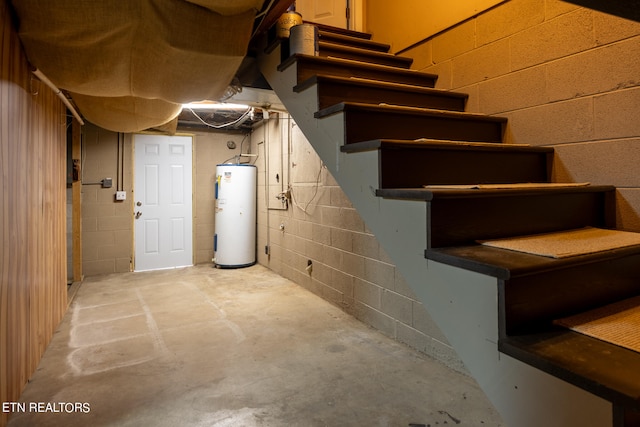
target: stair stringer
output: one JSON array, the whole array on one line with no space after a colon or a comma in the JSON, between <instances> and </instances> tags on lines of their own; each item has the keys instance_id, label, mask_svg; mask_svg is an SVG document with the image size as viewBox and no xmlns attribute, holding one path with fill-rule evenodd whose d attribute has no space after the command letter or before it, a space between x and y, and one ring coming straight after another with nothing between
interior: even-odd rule
<instances>
[{"instance_id":1,"label":"stair stringer","mask_svg":"<svg viewBox=\"0 0 640 427\"><path fill-rule=\"evenodd\" d=\"M376 151L350 154L340 152L345 133L344 122L340 114L318 119L314 117L317 107L317 94L313 89L295 93L292 88L296 85L295 64L282 71L277 70L280 60L279 48L260 59L260 68L266 79L362 218L384 249L472 375L509 426L525 427L554 426L606 427L612 425L612 405L607 401L506 355L498 352L498 282L496 278L428 260L424 256L427 239L426 203L422 201L384 199L374 195L378 184L378 159Z\"/></svg>"}]
</instances>

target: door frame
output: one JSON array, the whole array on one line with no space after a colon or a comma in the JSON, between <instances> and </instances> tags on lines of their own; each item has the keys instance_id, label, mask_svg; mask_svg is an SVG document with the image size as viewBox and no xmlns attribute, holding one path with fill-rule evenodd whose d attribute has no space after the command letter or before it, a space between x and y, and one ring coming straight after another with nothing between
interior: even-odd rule
<instances>
[{"instance_id":1,"label":"door frame","mask_svg":"<svg viewBox=\"0 0 640 427\"><path fill-rule=\"evenodd\" d=\"M135 216L136 206L135 202L136 178L136 135L169 136L190 137L192 142L191 147L191 157L192 161L191 174L191 214L190 218L191 224L191 265L195 265L196 255L196 229L195 225L196 213L196 175L195 148L196 135L192 133L188 133L178 132L172 135L159 134L152 132L142 131L131 134L131 151L132 155L131 162L132 173L131 178L132 179L131 228L132 246L131 261L132 271L136 273L136 243ZM178 268L176 267L166 267L165 269ZM146 271L154 271L152 270L139 270L139 272Z\"/></svg>"}]
</instances>

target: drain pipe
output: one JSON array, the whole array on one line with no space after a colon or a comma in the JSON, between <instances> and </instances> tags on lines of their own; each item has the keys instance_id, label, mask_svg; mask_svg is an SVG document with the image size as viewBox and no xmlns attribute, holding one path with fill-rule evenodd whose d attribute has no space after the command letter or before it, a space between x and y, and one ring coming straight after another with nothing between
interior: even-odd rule
<instances>
[{"instance_id":1,"label":"drain pipe","mask_svg":"<svg viewBox=\"0 0 640 427\"><path fill-rule=\"evenodd\" d=\"M35 76L44 83L51 88L54 92L62 101L76 119L80 124L80 125L84 125L84 122L75 108L60 89L56 87L54 83L49 80L39 69L35 68L32 71Z\"/></svg>"}]
</instances>

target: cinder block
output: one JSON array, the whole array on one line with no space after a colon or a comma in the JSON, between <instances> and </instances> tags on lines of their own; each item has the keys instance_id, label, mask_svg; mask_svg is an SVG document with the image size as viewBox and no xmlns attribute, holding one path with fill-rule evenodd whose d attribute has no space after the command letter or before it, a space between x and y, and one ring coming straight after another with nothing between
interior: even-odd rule
<instances>
[{"instance_id":1,"label":"cinder block","mask_svg":"<svg viewBox=\"0 0 640 427\"><path fill-rule=\"evenodd\" d=\"M310 222L306 221L297 221L297 236L301 237L305 239L312 239L313 234L313 230L314 224ZM279 229L279 225L280 223L276 221L271 223L274 229ZM285 233L287 233L287 229L285 225Z\"/></svg>"},{"instance_id":2,"label":"cinder block","mask_svg":"<svg viewBox=\"0 0 640 427\"><path fill-rule=\"evenodd\" d=\"M114 259L110 259L108 260L101 260L91 261L83 260L83 274L86 276L91 276L103 274L108 274L116 272Z\"/></svg>"},{"instance_id":3,"label":"cinder block","mask_svg":"<svg viewBox=\"0 0 640 427\"><path fill-rule=\"evenodd\" d=\"M558 16L575 10L580 7L576 5L562 0L545 0L545 17L547 21Z\"/></svg>"},{"instance_id":4,"label":"cinder block","mask_svg":"<svg viewBox=\"0 0 640 427\"><path fill-rule=\"evenodd\" d=\"M314 278L314 284L313 288L316 289L318 295L325 300L333 304L338 306L342 306L344 299L343 294L338 290L330 286L327 286L324 282L316 281Z\"/></svg>"},{"instance_id":5,"label":"cinder block","mask_svg":"<svg viewBox=\"0 0 640 427\"><path fill-rule=\"evenodd\" d=\"M212 250L197 249L195 252L195 264L207 264L211 263L211 260L213 256L213 250L211 249ZM118 260L116 260L117 264L117 268L119 268Z\"/></svg>"},{"instance_id":6,"label":"cinder block","mask_svg":"<svg viewBox=\"0 0 640 427\"><path fill-rule=\"evenodd\" d=\"M311 275L313 279L319 282L328 287L333 288L332 281L331 283L332 271L333 269L322 262L316 261L313 264L313 269ZM304 266L306 269L306 262Z\"/></svg>"},{"instance_id":7,"label":"cinder block","mask_svg":"<svg viewBox=\"0 0 640 427\"><path fill-rule=\"evenodd\" d=\"M345 194L340 187L331 187L330 192L330 199L329 203L331 206L351 208L353 207L350 200Z\"/></svg>"},{"instance_id":8,"label":"cinder block","mask_svg":"<svg viewBox=\"0 0 640 427\"><path fill-rule=\"evenodd\" d=\"M331 229L326 226L318 224L312 224L312 233L311 237L313 241L325 245L331 245Z\"/></svg>"},{"instance_id":9,"label":"cinder block","mask_svg":"<svg viewBox=\"0 0 640 427\"><path fill-rule=\"evenodd\" d=\"M559 182L589 182L595 185L613 185L617 187L640 188L640 174L635 173L640 163L640 138L634 139L599 141L571 144L565 144L555 147L555 152L553 179Z\"/></svg>"},{"instance_id":10,"label":"cinder block","mask_svg":"<svg viewBox=\"0 0 640 427\"><path fill-rule=\"evenodd\" d=\"M85 264L85 263L89 261L97 261L98 259L97 252L98 254L98 247L94 245L89 247L85 245L83 245L82 251L83 265L83 269ZM86 271L82 273L86 275Z\"/></svg>"},{"instance_id":11,"label":"cinder block","mask_svg":"<svg viewBox=\"0 0 640 427\"><path fill-rule=\"evenodd\" d=\"M343 255L343 264L341 270L346 273L358 278L362 279L364 276L365 267L364 269L364 258L349 252L345 252Z\"/></svg>"},{"instance_id":12,"label":"cinder block","mask_svg":"<svg viewBox=\"0 0 640 427\"><path fill-rule=\"evenodd\" d=\"M86 248L97 248L103 245L111 245L116 243L114 237L114 233L111 231L107 231L85 232L83 229L83 250Z\"/></svg>"},{"instance_id":13,"label":"cinder block","mask_svg":"<svg viewBox=\"0 0 640 427\"><path fill-rule=\"evenodd\" d=\"M305 249L303 253L304 255L312 260L322 261L323 245L309 240L305 240ZM306 267L306 261L305 263L305 269Z\"/></svg>"},{"instance_id":14,"label":"cinder block","mask_svg":"<svg viewBox=\"0 0 640 427\"><path fill-rule=\"evenodd\" d=\"M387 289L393 289L395 281L395 266L388 264L369 258L364 258L364 279Z\"/></svg>"},{"instance_id":15,"label":"cinder block","mask_svg":"<svg viewBox=\"0 0 640 427\"><path fill-rule=\"evenodd\" d=\"M527 144L537 146L552 145L589 140L593 138L593 106L591 98L583 98L575 100L555 103L513 112L506 115L509 120L508 126L510 134L510 143Z\"/></svg>"},{"instance_id":16,"label":"cinder block","mask_svg":"<svg viewBox=\"0 0 640 427\"><path fill-rule=\"evenodd\" d=\"M353 248L353 243L352 245L353 237L353 232L346 230L339 229L335 228L330 228L331 238L331 246L347 251L351 252Z\"/></svg>"},{"instance_id":17,"label":"cinder block","mask_svg":"<svg viewBox=\"0 0 640 427\"><path fill-rule=\"evenodd\" d=\"M400 322L396 322L396 339L401 342L418 351L424 353L426 353L430 340L431 339L420 332L409 326Z\"/></svg>"},{"instance_id":18,"label":"cinder block","mask_svg":"<svg viewBox=\"0 0 640 427\"><path fill-rule=\"evenodd\" d=\"M320 222L325 225L330 227L341 228L346 228L341 226L342 221L341 220L341 212L342 208L327 206L323 206L319 209L321 213Z\"/></svg>"},{"instance_id":19,"label":"cinder block","mask_svg":"<svg viewBox=\"0 0 640 427\"><path fill-rule=\"evenodd\" d=\"M388 255L382 246L378 245L379 247L379 254L378 259L382 262L390 264L394 264L394 262ZM397 270L396 273L396 277L397 277L399 273Z\"/></svg>"},{"instance_id":20,"label":"cinder block","mask_svg":"<svg viewBox=\"0 0 640 427\"><path fill-rule=\"evenodd\" d=\"M117 258L116 261L116 273L123 273L130 272L131 270L131 262L130 257L123 257L121 258Z\"/></svg>"},{"instance_id":21,"label":"cinder block","mask_svg":"<svg viewBox=\"0 0 640 427\"><path fill-rule=\"evenodd\" d=\"M395 320L381 312L365 304L360 303L358 300L354 302L353 314L356 318L363 322L372 326L382 333L390 337L395 337Z\"/></svg>"},{"instance_id":22,"label":"cinder block","mask_svg":"<svg viewBox=\"0 0 640 427\"><path fill-rule=\"evenodd\" d=\"M88 218L84 217L82 219L82 229L83 235L88 232L94 232L98 230L97 225L97 219L96 217L92 217Z\"/></svg>"},{"instance_id":23,"label":"cinder block","mask_svg":"<svg viewBox=\"0 0 640 427\"><path fill-rule=\"evenodd\" d=\"M505 39L481 47L452 59L452 70L453 74L452 83L453 88L458 88L480 82L506 74L510 72L509 59L509 41Z\"/></svg>"},{"instance_id":24,"label":"cinder block","mask_svg":"<svg viewBox=\"0 0 640 427\"><path fill-rule=\"evenodd\" d=\"M416 300L417 298L414 292L410 287L399 270L396 269L395 276L395 282L393 288L394 291L411 299Z\"/></svg>"},{"instance_id":25,"label":"cinder block","mask_svg":"<svg viewBox=\"0 0 640 427\"><path fill-rule=\"evenodd\" d=\"M457 88L455 90L463 93L467 93L468 97L465 108L465 112L476 113L480 113L480 101L479 97L480 89L480 84L471 84L473 85Z\"/></svg>"},{"instance_id":26,"label":"cinder block","mask_svg":"<svg viewBox=\"0 0 640 427\"><path fill-rule=\"evenodd\" d=\"M479 84L479 111L486 114L493 114L516 110L540 105L545 103L547 99L546 92L546 74L543 67L535 67L522 71L516 72L484 82Z\"/></svg>"},{"instance_id":27,"label":"cinder block","mask_svg":"<svg viewBox=\"0 0 640 427\"><path fill-rule=\"evenodd\" d=\"M352 208L340 208L339 217L339 228L341 228L358 232L365 232L365 226L364 222L356 210Z\"/></svg>"},{"instance_id":28,"label":"cinder block","mask_svg":"<svg viewBox=\"0 0 640 427\"><path fill-rule=\"evenodd\" d=\"M616 220L618 229L636 232L640 232L640 188L621 188L617 190L617 216Z\"/></svg>"},{"instance_id":29,"label":"cinder block","mask_svg":"<svg viewBox=\"0 0 640 427\"><path fill-rule=\"evenodd\" d=\"M110 216L112 217L98 217L98 230L104 231L113 230L131 230L132 226L131 220L130 216L120 217Z\"/></svg>"},{"instance_id":30,"label":"cinder block","mask_svg":"<svg viewBox=\"0 0 640 427\"><path fill-rule=\"evenodd\" d=\"M638 120L640 109L640 86L636 88L618 91L599 96L594 97L594 117L595 137L598 139L608 139L615 138L636 137L640 137L640 120Z\"/></svg>"},{"instance_id":31,"label":"cinder block","mask_svg":"<svg viewBox=\"0 0 640 427\"><path fill-rule=\"evenodd\" d=\"M352 234L353 238L353 252L356 254L375 259L379 259L379 244L376 238L372 234L358 233L355 232Z\"/></svg>"},{"instance_id":32,"label":"cinder block","mask_svg":"<svg viewBox=\"0 0 640 427\"><path fill-rule=\"evenodd\" d=\"M332 286L341 292L345 296L353 300L354 296L354 288L355 290L354 280L353 276L347 274L337 269L332 269L332 275L331 280Z\"/></svg>"},{"instance_id":33,"label":"cinder block","mask_svg":"<svg viewBox=\"0 0 640 427\"><path fill-rule=\"evenodd\" d=\"M435 86L436 88L441 89L449 90L453 88L453 64L451 60L441 63L432 65L432 66L423 69L421 70L425 72L434 74L438 76Z\"/></svg>"},{"instance_id":34,"label":"cinder block","mask_svg":"<svg viewBox=\"0 0 640 427\"><path fill-rule=\"evenodd\" d=\"M452 58L469 51L473 50L475 46L476 20L469 20L446 31L440 35L432 39L432 57L434 63L439 63Z\"/></svg>"},{"instance_id":35,"label":"cinder block","mask_svg":"<svg viewBox=\"0 0 640 427\"><path fill-rule=\"evenodd\" d=\"M629 38L640 35L640 23L630 20L597 11L594 11L594 26L596 41L597 45L601 45Z\"/></svg>"},{"instance_id":36,"label":"cinder block","mask_svg":"<svg viewBox=\"0 0 640 427\"><path fill-rule=\"evenodd\" d=\"M395 292L385 289L383 289L381 297L381 311L399 321L407 325L411 325L413 317L412 309L413 305L411 300Z\"/></svg>"},{"instance_id":37,"label":"cinder block","mask_svg":"<svg viewBox=\"0 0 640 427\"><path fill-rule=\"evenodd\" d=\"M382 288L370 282L360 279L355 279L354 284L354 297L356 302L365 304L370 307L380 310L381 306L381 300Z\"/></svg>"},{"instance_id":38,"label":"cinder block","mask_svg":"<svg viewBox=\"0 0 640 427\"><path fill-rule=\"evenodd\" d=\"M344 251L335 248L329 245L323 246L323 253L322 258L324 263L333 268L338 269L342 268L343 261L343 257L342 255Z\"/></svg>"},{"instance_id":39,"label":"cinder block","mask_svg":"<svg viewBox=\"0 0 640 427\"><path fill-rule=\"evenodd\" d=\"M97 253L98 259L103 259L103 260L120 258L124 257L128 257L130 256L128 247L124 247L117 245L102 245L98 247L98 251Z\"/></svg>"},{"instance_id":40,"label":"cinder block","mask_svg":"<svg viewBox=\"0 0 640 427\"><path fill-rule=\"evenodd\" d=\"M551 63L547 65L547 84L549 101L557 101L601 93L640 85L640 76L638 72L640 68L640 37L634 39L595 49Z\"/></svg>"},{"instance_id":41,"label":"cinder block","mask_svg":"<svg viewBox=\"0 0 640 427\"><path fill-rule=\"evenodd\" d=\"M432 52L432 41L430 40L417 45L405 52L405 55L413 58L414 60L411 66L412 69L417 70L422 70L429 66L433 65Z\"/></svg>"},{"instance_id":42,"label":"cinder block","mask_svg":"<svg viewBox=\"0 0 640 427\"><path fill-rule=\"evenodd\" d=\"M480 15L477 19L477 46L482 46L502 39L531 27L542 23L545 17L544 12L544 5L542 1L538 0L513 0L502 4L498 7L486 13Z\"/></svg>"},{"instance_id":43,"label":"cinder block","mask_svg":"<svg viewBox=\"0 0 640 427\"><path fill-rule=\"evenodd\" d=\"M510 38L511 44L511 63L513 71L521 69L571 55L592 48L595 44L593 32L593 19L591 11L586 9L579 9L573 12L563 15L514 35Z\"/></svg>"}]
</instances>

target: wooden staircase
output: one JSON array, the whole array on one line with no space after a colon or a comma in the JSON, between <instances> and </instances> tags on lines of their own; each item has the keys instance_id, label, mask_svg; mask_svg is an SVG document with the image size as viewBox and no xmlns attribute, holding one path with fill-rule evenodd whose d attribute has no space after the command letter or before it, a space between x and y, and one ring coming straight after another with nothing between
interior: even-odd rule
<instances>
[{"instance_id":1,"label":"wooden staircase","mask_svg":"<svg viewBox=\"0 0 640 427\"><path fill-rule=\"evenodd\" d=\"M553 148L503 144L505 118L464 112L467 95L434 88L437 76L410 70L412 59L388 54L389 47L372 41L367 34L319 26L319 56L287 55L288 47L270 46L260 60L262 72L334 176L470 370L510 426L563 426L610 425L616 427L640 426L640 354L553 325L553 320L640 294L640 245L559 260L480 245L476 241L590 227L615 228L615 188L611 186L541 186L533 188L498 188L474 189L446 187L451 185L486 184L549 183ZM603 425L603 410L608 418Z\"/></svg>"}]
</instances>

